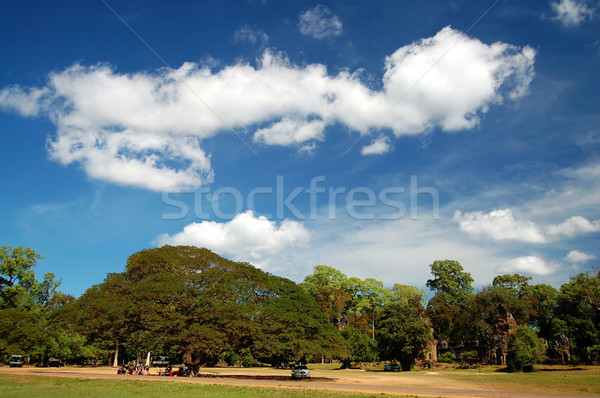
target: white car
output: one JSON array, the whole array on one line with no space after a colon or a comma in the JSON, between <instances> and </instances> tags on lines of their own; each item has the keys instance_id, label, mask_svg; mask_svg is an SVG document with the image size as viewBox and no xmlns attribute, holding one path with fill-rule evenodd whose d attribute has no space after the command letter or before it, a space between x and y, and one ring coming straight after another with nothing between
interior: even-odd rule
<instances>
[{"instance_id":1,"label":"white car","mask_svg":"<svg viewBox=\"0 0 600 398\"><path fill-rule=\"evenodd\" d=\"M310 372L306 365L297 365L293 367L291 375L292 379L306 379L310 378Z\"/></svg>"}]
</instances>

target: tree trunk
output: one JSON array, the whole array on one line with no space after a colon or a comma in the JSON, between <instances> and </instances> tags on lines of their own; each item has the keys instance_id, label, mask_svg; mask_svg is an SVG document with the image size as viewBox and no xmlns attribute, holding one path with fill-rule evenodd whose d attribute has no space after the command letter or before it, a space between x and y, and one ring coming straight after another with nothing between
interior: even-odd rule
<instances>
[{"instance_id":1,"label":"tree trunk","mask_svg":"<svg viewBox=\"0 0 600 398\"><path fill-rule=\"evenodd\" d=\"M113 367L118 367L118 357L119 347L119 343L118 338L115 342L115 352L113 364Z\"/></svg>"},{"instance_id":2,"label":"tree trunk","mask_svg":"<svg viewBox=\"0 0 600 398\"><path fill-rule=\"evenodd\" d=\"M375 312L373 312L372 321L372 339L374 342L375 338Z\"/></svg>"}]
</instances>

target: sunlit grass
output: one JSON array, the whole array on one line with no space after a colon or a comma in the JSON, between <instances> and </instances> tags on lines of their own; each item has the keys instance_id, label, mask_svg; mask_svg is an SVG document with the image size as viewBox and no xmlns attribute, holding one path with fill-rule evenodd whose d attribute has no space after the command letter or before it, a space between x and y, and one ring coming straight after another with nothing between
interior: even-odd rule
<instances>
[{"instance_id":1,"label":"sunlit grass","mask_svg":"<svg viewBox=\"0 0 600 398\"><path fill-rule=\"evenodd\" d=\"M50 396L54 398L90 397L115 398L130 398L199 397L210 397L243 398L249 397L258 398L284 397L299 398L312 398L316 396L328 398L364 398L381 396L381 394L375 395L329 391L317 391L308 389L247 387L157 381L86 379L59 377L10 375L1 374L0 379L0 396L4 398L45 398Z\"/></svg>"}]
</instances>

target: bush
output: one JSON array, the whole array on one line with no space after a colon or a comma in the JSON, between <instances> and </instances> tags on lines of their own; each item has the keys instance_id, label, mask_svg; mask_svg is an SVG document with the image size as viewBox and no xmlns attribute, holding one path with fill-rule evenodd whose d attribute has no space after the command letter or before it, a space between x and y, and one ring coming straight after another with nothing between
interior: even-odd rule
<instances>
[{"instance_id":1,"label":"bush","mask_svg":"<svg viewBox=\"0 0 600 398\"><path fill-rule=\"evenodd\" d=\"M438 361L444 363L450 363L456 360L456 357L452 352L448 351L438 355Z\"/></svg>"},{"instance_id":2,"label":"bush","mask_svg":"<svg viewBox=\"0 0 600 398\"><path fill-rule=\"evenodd\" d=\"M509 372L516 372L520 371L527 372L533 372L535 369L534 365L541 361L543 350L543 343L532 329L526 326L522 326L509 337L507 360L507 367Z\"/></svg>"},{"instance_id":3,"label":"bush","mask_svg":"<svg viewBox=\"0 0 600 398\"><path fill-rule=\"evenodd\" d=\"M479 356L477 351L475 350L471 350L473 351L465 351L461 353L460 354L460 355L463 359L472 360L478 359Z\"/></svg>"}]
</instances>

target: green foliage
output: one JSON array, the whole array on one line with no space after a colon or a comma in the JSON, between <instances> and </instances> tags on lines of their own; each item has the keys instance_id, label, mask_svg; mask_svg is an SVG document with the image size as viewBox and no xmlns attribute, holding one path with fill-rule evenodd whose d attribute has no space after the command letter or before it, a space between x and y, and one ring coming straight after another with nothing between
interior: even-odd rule
<instances>
[{"instance_id":1,"label":"green foliage","mask_svg":"<svg viewBox=\"0 0 600 398\"><path fill-rule=\"evenodd\" d=\"M598 275L578 274L558 290L548 285L529 285L530 277L517 274L496 276L492 285L473 295L472 278L457 261L436 261L430 265L433 277L426 285L437 293L423 309L425 293L418 288L397 284L388 290L378 279L349 277L335 268L319 264L300 286L289 280L265 273L249 264L229 261L206 249L167 246L135 253L128 259L124 273L109 274L102 283L91 287L78 299L57 291L60 281L50 272L37 281L33 268L41 257L30 248L3 246L0 251L0 356L21 353L40 361L51 356L74 362L98 356L101 360L145 358L147 352L164 353L193 365L214 364L220 359L248 366L257 361L274 363L321 358L341 358L346 362L397 359L408 370L431 338L430 326L438 340L486 342L495 331L499 304L511 313L519 325L531 325L540 337L551 341L562 335L567 336L576 352L573 357L589 362L598 361L600 342L600 280ZM539 358L539 342L531 328L520 328L510 339L511 369L530 370ZM349 323L341 333L331 325L342 320ZM441 361L452 360L453 354L439 355Z\"/></svg>"},{"instance_id":2,"label":"green foliage","mask_svg":"<svg viewBox=\"0 0 600 398\"><path fill-rule=\"evenodd\" d=\"M473 291L472 284L474 280L469 273L464 272L463 268L458 261L450 260L438 260L433 262L430 266L433 278L426 281L426 287L436 292L436 296L440 297L448 306L455 305L462 306Z\"/></svg>"},{"instance_id":3,"label":"green foliage","mask_svg":"<svg viewBox=\"0 0 600 398\"><path fill-rule=\"evenodd\" d=\"M416 359L428 345L432 338L429 325L421 316L422 308L417 307L414 302L408 305L390 305L385 307L382 316L379 326L379 337L380 358L386 360L398 360L404 371L410 370L414 364Z\"/></svg>"},{"instance_id":4,"label":"green foliage","mask_svg":"<svg viewBox=\"0 0 600 398\"><path fill-rule=\"evenodd\" d=\"M77 302L80 330L87 330L88 337L98 349L116 351L120 346L126 357L145 357L147 351L153 351L159 344L162 350L177 352L182 361L194 365L213 364L222 359L250 366L255 358L267 362L296 360L315 355L330 357L343 354L345 346L339 334L328 321L313 298L292 281L265 273L249 264L229 261L206 249L166 246L156 249L144 250L129 257L125 273L109 275L103 283L88 290Z\"/></svg>"},{"instance_id":5,"label":"green foliage","mask_svg":"<svg viewBox=\"0 0 600 398\"><path fill-rule=\"evenodd\" d=\"M549 285L543 284L537 284L539 285L527 286L524 288L522 293L524 298L530 302L530 326L537 329L540 337L549 340L553 340L566 330L556 323L557 319L555 315L557 308L557 301L559 293L557 289Z\"/></svg>"},{"instance_id":6,"label":"green foliage","mask_svg":"<svg viewBox=\"0 0 600 398\"><path fill-rule=\"evenodd\" d=\"M10 246L2 246L0 249L0 308L22 308L36 312L40 312L45 305L51 300L60 284L60 281L55 280L55 275L51 273L45 274L42 283L36 280L33 268L42 256L31 249L20 246L14 248Z\"/></svg>"},{"instance_id":7,"label":"green foliage","mask_svg":"<svg viewBox=\"0 0 600 398\"><path fill-rule=\"evenodd\" d=\"M47 336L44 332L43 326L37 316L30 312L23 309L11 308L0 310L0 354L4 356L9 356L15 354L28 355L32 357L37 358L43 355L45 348L49 342Z\"/></svg>"},{"instance_id":8,"label":"green foliage","mask_svg":"<svg viewBox=\"0 0 600 398\"><path fill-rule=\"evenodd\" d=\"M494 277L492 285L494 287L502 287L513 291L520 297L522 294L523 290L527 288L528 284L532 277L527 276L523 276L519 274L510 275L506 274L507 275L499 275Z\"/></svg>"},{"instance_id":9,"label":"green foliage","mask_svg":"<svg viewBox=\"0 0 600 398\"><path fill-rule=\"evenodd\" d=\"M425 303L426 295L423 290L412 286L400 284L394 284L391 290L389 289L384 290L383 295L386 303L401 305L409 304L410 301L415 299L420 302L424 307Z\"/></svg>"},{"instance_id":10,"label":"green foliage","mask_svg":"<svg viewBox=\"0 0 600 398\"><path fill-rule=\"evenodd\" d=\"M494 330L495 325L497 321L497 315L500 304L512 314L518 324L527 324L529 317L529 305L527 300L518 298L511 290L501 287L486 287L468 299L466 307L458 313L457 317L454 321L452 333L452 340L457 341L466 341L473 340L486 341L488 337Z\"/></svg>"},{"instance_id":11,"label":"green foliage","mask_svg":"<svg viewBox=\"0 0 600 398\"><path fill-rule=\"evenodd\" d=\"M597 277L586 274L580 274L571 278L570 282L562 285L557 301L557 317L563 321L563 325L566 330L566 334L571 340L571 344L576 347L578 356L584 361L587 356L587 347L589 347L600 344L600 281Z\"/></svg>"},{"instance_id":12,"label":"green foliage","mask_svg":"<svg viewBox=\"0 0 600 398\"><path fill-rule=\"evenodd\" d=\"M596 363L600 361L600 343L599 345L595 345L587 348L589 358L594 362L596 362Z\"/></svg>"},{"instance_id":13,"label":"green foliage","mask_svg":"<svg viewBox=\"0 0 600 398\"><path fill-rule=\"evenodd\" d=\"M455 361L456 359L456 357L452 352L448 351L438 355L438 361L444 363L450 363Z\"/></svg>"},{"instance_id":14,"label":"green foliage","mask_svg":"<svg viewBox=\"0 0 600 398\"><path fill-rule=\"evenodd\" d=\"M510 336L508 344L507 363L507 367L510 372L516 372L520 371L527 372L531 372L535 370L534 365L540 362L544 348L542 340L538 338L535 332L527 326L521 326Z\"/></svg>"},{"instance_id":15,"label":"green foliage","mask_svg":"<svg viewBox=\"0 0 600 398\"><path fill-rule=\"evenodd\" d=\"M437 339L449 341L453 332L455 321L459 318L460 308L457 306L451 305L447 305L446 302L439 297L435 296L427 303L426 315L431 322L435 332Z\"/></svg>"},{"instance_id":16,"label":"green foliage","mask_svg":"<svg viewBox=\"0 0 600 398\"><path fill-rule=\"evenodd\" d=\"M348 356L344 360L344 367L349 367L351 362L373 362L378 359L377 342L371 339L372 338L354 326L348 326L342 331L342 335L346 340L348 348Z\"/></svg>"},{"instance_id":17,"label":"green foliage","mask_svg":"<svg viewBox=\"0 0 600 398\"><path fill-rule=\"evenodd\" d=\"M307 292L313 296L320 305L322 310L331 321L338 321L344 317L350 320L352 325L371 335L372 339L375 339L375 323L384 303L393 296L392 292L384 288L382 282L372 278L361 279L354 277L349 278L339 270L325 265L314 266L313 274L307 276L301 285Z\"/></svg>"}]
</instances>

